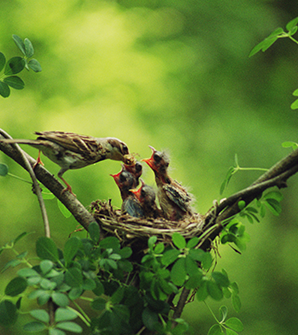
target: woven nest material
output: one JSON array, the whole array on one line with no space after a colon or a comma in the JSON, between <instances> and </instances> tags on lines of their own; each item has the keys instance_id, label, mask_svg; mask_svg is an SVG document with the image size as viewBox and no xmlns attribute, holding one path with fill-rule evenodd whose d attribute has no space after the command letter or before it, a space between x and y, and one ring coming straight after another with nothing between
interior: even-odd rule
<instances>
[{"instance_id":1,"label":"woven nest material","mask_svg":"<svg viewBox=\"0 0 298 335\"><path fill-rule=\"evenodd\" d=\"M166 242L169 242L173 233L178 232L187 239L191 238L195 236L199 236L203 233L204 219L204 215L196 214L191 218L181 221L170 221L163 218L159 218L155 219L151 218L136 218L132 217L127 214L122 214L120 210L114 210L111 204L111 200L107 201L97 200L90 204L91 211L99 224L103 230L118 237L120 241L131 243L133 239L139 239L148 238L151 236L157 236L158 240Z\"/></svg>"}]
</instances>

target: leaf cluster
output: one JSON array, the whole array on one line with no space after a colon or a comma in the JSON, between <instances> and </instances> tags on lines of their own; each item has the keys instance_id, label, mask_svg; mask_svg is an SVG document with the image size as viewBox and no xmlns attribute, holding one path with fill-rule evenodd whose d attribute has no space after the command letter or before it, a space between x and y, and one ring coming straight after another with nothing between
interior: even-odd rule
<instances>
[{"instance_id":1,"label":"leaf cluster","mask_svg":"<svg viewBox=\"0 0 298 335\"><path fill-rule=\"evenodd\" d=\"M89 238L70 237L67 241L63 249L59 249L52 239L43 236L36 241L36 253L40 262L33 266L29 263L27 252L20 253L6 264L3 271L21 264L25 265L5 287L5 295L0 304L0 323L7 326L14 324L17 320L24 297L37 301L38 305L43 306L50 301L57 306L54 318L54 323L50 323L50 313L42 309L31 310L30 314L35 320L26 324L23 330L34 332L48 330L49 335L63 335L65 331L81 333L83 328L72 320L79 316L93 332L108 335L123 335L136 333L144 327L159 334L180 335L190 333L189 325L182 319L173 320L171 311L173 297L179 293L182 287L197 291L196 296L199 301L204 301L208 296L217 301L225 298L231 298L236 311L241 307L237 283L231 283L225 270L219 272L211 271L213 260L211 254L198 248L199 238L195 237L187 241L178 233L173 234L171 244L159 243L154 235L148 239L148 251L142 258L140 263L136 263L131 260L132 250L128 247L121 247L119 240L113 235L100 240L100 232L97 222L89 225ZM92 308L98 314L90 319L79 306L80 300L88 300ZM28 234L24 233L0 248L0 252L14 248L16 243ZM71 308L70 304L75 305L76 309ZM174 320L176 327L171 327Z\"/></svg>"},{"instance_id":2,"label":"leaf cluster","mask_svg":"<svg viewBox=\"0 0 298 335\"><path fill-rule=\"evenodd\" d=\"M246 249L246 243L250 240L250 236L246 233L245 226L240 219L246 219L252 224L255 222L260 222L259 216L264 219L266 212L267 208L273 215L277 216L282 212L281 206L281 202L283 198L281 192L277 191L270 191L262 195L259 199L255 199L255 203L251 204L250 206L246 206L246 203L242 200L238 201L238 206L241 211L234 217L229 219L225 222L223 222L224 228L220 236L220 240L222 244L231 243L236 246L236 250L243 251Z\"/></svg>"},{"instance_id":3,"label":"leaf cluster","mask_svg":"<svg viewBox=\"0 0 298 335\"><path fill-rule=\"evenodd\" d=\"M20 73L24 68L33 70L35 72L39 72L42 70L40 64L36 59L32 58L34 54L34 50L32 42L27 38L24 39L24 42L18 35L13 35L13 39L19 49L23 55L22 57L18 56L13 57L7 60L4 54L0 51L0 72L3 71L3 75L0 75L0 95L5 98L10 95L10 88L13 88L19 90L23 89L25 85L24 81L18 76L16 74Z\"/></svg>"}]
</instances>

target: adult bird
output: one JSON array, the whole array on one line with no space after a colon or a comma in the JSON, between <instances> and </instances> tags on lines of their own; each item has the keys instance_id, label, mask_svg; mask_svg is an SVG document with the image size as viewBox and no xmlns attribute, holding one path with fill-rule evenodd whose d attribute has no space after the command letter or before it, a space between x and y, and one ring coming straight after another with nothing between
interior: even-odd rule
<instances>
[{"instance_id":1,"label":"adult bird","mask_svg":"<svg viewBox=\"0 0 298 335\"><path fill-rule=\"evenodd\" d=\"M191 205L192 198L182 186L176 181L171 178L168 174L168 168L170 161L168 156L165 152L157 151L154 147L149 146L152 150L152 156L147 159L143 159L149 166L153 171L155 175L155 179L158 189L157 195L159 200L160 206L163 212L165 218L169 220L176 221L183 220L187 218L191 218L194 214Z\"/></svg>"},{"instance_id":2,"label":"adult bird","mask_svg":"<svg viewBox=\"0 0 298 335\"><path fill-rule=\"evenodd\" d=\"M62 176L68 169L78 169L95 163L107 159L123 161L125 164L127 155L129 155L129 151L127 145L119 139L111 137L99 138L67 132L57 131L47 131L43 132L36 132L35 134L39 136L35 140L17 139L6 139L0 140L1 142L10 143L27 144L38 149L39 151L38 158L35 166L40 163L42 164L40 157L40 151L47 157L55 163L59 165L61 169L58 173L58 177L65 183L66 187L63 192L67 190L73 194L71 186L68 184Z\"/></svg>"},{"instance_id":3,"label":"adult bird","mask_svg":"<svg viewBox=\"0 0 298 335\"><path fill-rule=\"evenodd\" d=\"M121 197L123 201L122 203L121 210L124 213L126 213L133 217L143 217L144 213L140 203L136 196L130 191L135 182L135 179L131 173L127 171L122 167L121 171L119 173L115 174L111 174L111 175L114 179L120 191Z\"/></svg>"},{"instance_id":4,"label":"adult bird","mask_svg":"<svg viewBox=\"0 0 298 335\"><path fill-rule=\"evenodd\" d=\"M141 180L141 186L137 189L131 189L130 191L135 194L141 205L144 213L144 217L153 218L157 218L161 216L162 215L161 211L157 208L157 206L155 202L156 196L154 189L150 186L146 184L145 184L143 180Z\"/></svg>"}]
</instances>

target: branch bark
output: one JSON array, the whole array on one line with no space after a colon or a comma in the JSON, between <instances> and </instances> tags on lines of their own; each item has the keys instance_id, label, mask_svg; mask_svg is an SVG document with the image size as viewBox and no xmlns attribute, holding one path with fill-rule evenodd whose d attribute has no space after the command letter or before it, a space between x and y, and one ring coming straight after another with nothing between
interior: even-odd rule
<instances>
[{"instance_id":1,"label":"branch bark","mask_svg":"<svg viewBox=\"0 0 298 335\"><path fill-rule=\"evenodd\" d=\"M95 221L93 215L89 212L86 209L70 192L63 192L64 186L46 169L42 165L37 165L34 169L35 177L58 198L68 209L73 215L78 222L87 230L90 223ZM2 151L16 162L26 170L28 171L28 168L25 163L22 157L22 153L24 153L32 168L37 161L34 159L24 151L20 152L18 148L13 144L7 144L0 141L0 150ZM5 137L1 136L0 135L0 139Z\"/></svg>"}]
</instances>

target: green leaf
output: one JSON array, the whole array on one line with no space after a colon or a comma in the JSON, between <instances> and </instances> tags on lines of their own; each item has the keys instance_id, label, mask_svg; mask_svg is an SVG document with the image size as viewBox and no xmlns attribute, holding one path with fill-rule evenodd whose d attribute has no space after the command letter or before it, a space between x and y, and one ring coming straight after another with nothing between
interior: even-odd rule
<instances>
[{"instance_id":1,"label":"green leaf","mask_svg":"<svg viewBox=\"0 0 298 335\"><path fill-rule=\"evenodd\" d=\"M228 308L225 306L221 306L219 310L221 319L220 322L224 322L225 321L228 314Z\"/></svg>"},{"instance_id":2,"label":"green leaf","mask_svg":"<svg viewBox=\"0 0 298 335\"><path fill-rule=\"evenodd\" d=\"M88 279L84 280L83 285L83 289L86 290L91 290L91 291L95 289L96 288L96 284L94 280L90 278L86 278Z\"/></svg>"},{"instance_id":3,"label":"green leaf","mask_svg":"<svg viewBox=\"0 0 298 335\"><path fill-rule=\"evenodd\" d=\"M22 293L27 287L27 280L22 277L16 277L9 282L5 289L5 294L13 297L18 295Z\"/></svg>"},{"instance_id":4,"label":"green leaf","mask_svg":"<svg viewBox=\"0 0 298 335\"><path fill-rule=\"evenodd\" d=\"M42 259L46 259L56 262L59 260L58 250L53 240L47 237L41 237L37 240L36 245L36 250L37 256L41 258Z\"/></svg>"},{"instance_id":5,"label":"green leaf","mask_svg":"<svg viewBox=\"0 0 298 335\"><path fill-rule=\"evenodd\" d=\"M212 276L216 283L222 287L228 287L229 285L229 280L227 276L220 272L216 272L216 271L212 273Z\"/></svg>"},{"instance_id":6,"label":"green leaf","mask_svg":"<svg viewBox=\"0 0 298 335\"><path fill-rule=\"evenodd\" d=\"M296 26L292 28L289 32L290 35L292 36L297 32L298 28L297 26Z\"/></svg>"},{"instance_id":7,"label":"green leaf","mask_svg":"<svg viewBox=\"0 0 298 335\"><path fill-rule=\"evenodd\" d=\"M297 149L298 145L298 143L290 141L286 141L282 143L282 147L287 148L291 147L293 150Z\"/></svg>"},{"instance_id":8,"label":"green leaf","mask_svg":"<svg viewBox=\"0 0 298 335\"><path fill-rule=\"evenodd\" d=\"M176 232L172 234L172 240L175 246L180 249L184 249L186 246L186 242L184 237L180 234Z\"/></svg>"},{"instance_id":9,"label":"green leaf","mask_svg":"<svg viewBox=\"0 0 298 335\"><path fill-rule=\"evenodd\" d=\"M227 328L226 329L226 335L238 335L238 333L237 333L231 329Z\"/></svg>"},{"instance_id":10,"label":"green leaf","mask_svg":"<svg viewBox=\"0 0 298 335\"><path fill-rule=\"evenodd\" d=\"M132 254L132 249L129 247L125 247L120 250L118 252L122 259L124 259L129 258Z\"/></svg>"},{"instance_id":11,"label":"green leaf","mask_svg":"<svg viewBox=\"0 0 298 335\"><path fill-rule=\"evenodd\" d=\"M99 245L101 248L108 249L113 249L115 250L120 249L120 245L119 241L116 237L110 236L105 238L101 241L100 241ZM98 225L97 222L96 225Z\"/></svg>"},{"instance_id":12,"label":"green leaf","mask_svg":"<svg viewBox=\"0 0 298 335\"><path fill-rule=\"evenodd\" d=\"M9 96L10 94L10 89L8 85L2 81L0 81L0 95L4 97L5 98Z\"/></svg>"},{"instance_id":13,"label":"green leaf","mask_svg":"<svg viewBox=\"0 0 298 335\"><path fill-rule=\"evenodd\" d=\"M53 292L52 294L52 298L53 300L57 305L61 307L65 307L69 304L69 300L67 296L65 294L58 292Z\"/></svg>"},{"instance_id":14,"label":"green leaf","mask_svg":"<svg viewBox=\"0 0 298 335\"><path fill-rule=\"evenodd\" d=\"M273 199L266 199L265 205L267 206L272 213L273 214L276 216L280 216L278 215L280 214L282 210L280 204L277 200Z\"/></svg>"},{"instance_id":15,"label":"green leaf","mask_svg":"<svg viewBox=\"0 0 298 335\"><path fill-rule=\"evenodd\" d=\"M186 255L185 261L186 267L186 271L189 276L194 276L198 274L199 270L197 263L188 255L187 257Z\"/></svg>"},{"instance_id":16,"label":"green leaf","mask_svg":"<svg viewBox=\"0 0 298 335\"><path fill-rule=\"evenodd\" d=\"M193 259L202 263L203 268L207 270L211 267L213 261L212 258L211 254L208 252L204 252L203 250L199 249L191 249L189 252L189 256Z\"/></svg>"},{"instance_id":17,"label":"green leaf","mask_svg":"<svg viewBox=\"0 0 298 335\"><path fill-rule=\"evenodd\" d=\"M24 325L23 330L27 332L38 332L42 331L46 329L46 325L44 323L33 321L34 322L30 322Z\"/></svg>"},{"instance_id":18,"label":"green leaf","mask_svg":"<svg viewBox=\"0 0 298 335\"><path fill-rule=\"evenodd\" d=\"M98 223L94 222L92 222L88 227L88 231L90 235L90 237L94 243L95 241L96 245L99 241L100 235L100 231Z\"/></svg>"},{"instance_id":19,"label":"green leaf","mask_svg":"<svg viewBox=\"0 0 298 335\"><path fill-rule=\"evenodd\" d=\"M279 202L282 201L283 197L282 193L278 191L271 191L269 192L264 195L264 199L266 200L269 199L273 199Z\"/></svg>"},{"instance_id":20,"label":"green leaf","mask_svg":"<svg viewBox=\"0 0 298 335\"><path fill-rule=\"evenodd\" d=\"M233 307L236 312L239 312L241 308L241 301L238 295L239 294L232 294L232 301Z\"/></svg>"},{"instance_id":21,"label":"green leaf","mask_svg":"<svg viewBox=\"0 0 298 335\"><path fill-rule=\"evenodd\" d=\"M25 52L27 57L30 58L32 57L34 53L34 49L32 44L30 40L27 38L25 38L24 42L25 48Z\"/></svg>"},{"instance_id":22,"label":"green leaf","mask_svg":"<svg viewBox=\"0 0 298 335\"><path fill-rule=\"evenodd\" d=\"M30 277L39 276L39 273L33 269L31 268L22 268L24 269L20 269L17 273L19 276L24 277Z\"/></svg>"},{"instance_id":23,"label":"green leaf","mask_svg":"<svg viewBox=\"0 0 298 335\"><path fill-rule=\"evenodd\" d=\"M0 72L2 71L5 65L6 61L6 59L3 53L1 51L0 53Z\"/></svg>"},{"instance_id":24,"label":"green leaf","mask_svg":"<svg viewBox=\"0 0 298 335\"><path fill-rule=\"evenodd\" d=\"M199 238L198 237L194 237L190 239L187 243L186 247L190 249L195 247L198 243L199 242Z\"/></svg>"},{"instance_id":25,"label":"green leaf","mask_svg":"<svg viewBox=\"0 0 298 335\"><path fill-rule=\"evenodd\" d=\"M297 89L292 93L294 96L298 96L298 89Z\"/></svg>"},{"instance_id":26,"label":"green leaf","mask_svg":"<svg viewBox=\"0 0 298 335\"><path fill-rule=\"evenodd\" d=\"M93 300L91 303L91 307L96 310L104 310L106 306L106 300L102 298L100 298Z\"/></svg>"},{"instance_id":27,"label":"green leaf","mask_svg":"<svg viewBox=\"0 0 298 335\"><path fill-rule=\"evenodd\" d=\"M66 335L65 332L56 328L50 328L49 331L48 335Z\"/></svg>"},{"instance_id":28,"label":"green leaf","mask_svg":"<svg viewBox=\"0 0 298 335\"><path fill-rule=\"evenodd\" d=\"M15 42L17 46L24 55L26 55L25 46L23 40L18 36L14 34L12 35L14 42Z\"/></svg>"},{"instance_id":29,"label":"green leaf","mask_svg":"<svg viewBox=\"0 0 298 335\"><path fill-rule=\"evenodd\" d=\"M8 60L5 67L4 74L8 76L11 75L16 74L20 72L24 69L25 65L25 60L21 57L12 57L12 58Z\"/></svg>"},{"instance_id":30,"label":"green leaf","mask_svg":"<svg viewBox=\"0 0 298 335\"><path fill-rule=\"evenodd\" d=\"M264 52L265 51L278 39L278 35L284 32L282 28L278 28L273 32L265 39L256 45L252 50L249 55L250 58L252 56L261 50Z\"/></svg>"},{"instance_id":31,"label":"green leaf","mask_svg":"<svg viewBox=\"0 0 298 335\"><path fill-rule=\"evenodd\" d=\"M286 28L289 32L290 31L298 24L298 17L297 17L293 19L287 23Z\"/></svg>"},{"instance_id":32,"label":"green leaf","mask_svg":"<svg viewBox=\"0 0 298 335\"><path fill-rule=\"evenodd\" d=\"M2 300L0 303L0 324L7 327L12 325L16 322L18 314L17 313L17 309L16 307L11 301L7 300Z\"/></svg>"},{"instance_id":33,"label":"green leaf","mask_svg":"<svg viewBox=\"0 0 298 335\"><path fill-rule=\"evenodd\" d=\"M71 287L78 287L83 284L83 280L82 273L78 268L72 267L74 268L67 269L67 270L65 273L65 283Z\"/></svg>"},{"instance_id":34,"label":"green leaf","mask_svg":"<svg viewBox=\"0 0 298 335\"><path fill-rule=\"evenodd\" d=\"M50 319L49 315L47 311L40 309L36 309L38 310L32 310L29 312L31 316L40 321L45 322L43 323L48 323Z\"/></svg>"},{"instance_id":35,"label":"green leaf","mask_svg":"<svg viewBox=\"0 0 298 335\"><path fill-rule=\"evenodd\" d=\"M170 265L172 263L177 260L179 255L180 255L180 250L176 249L169 249L171 250L167 250L163 255L161 259L161 263L166 266Z\"/></svg>"},{"instance_id":36,"label":"green leaf","mask_svg":"<svg viewBox=\"0 0 298 335\"><path fill-rule=\"evenodd\" d=\"M155 330L156 325L158 322L158 314L152 311L150 308L147 307L143 310L142 315L142 319L145 326L147 328L152 331Z\"/></svg>"},{"instance_id":37,"label":"green leaf","mask_svg":"<svg viewBox=\"0 0 298 335\"><path fill-rule=\"evenodd\" d=\"M113 294L111 297L111 302L114 304L118 304L120 303L124 296L124 291L125 293L124 287L119 287Z\"/></svg>"},{"instance_id":38,"label":"green leaf","mask_svg":"<svg viewBox=\"0 0 298 335\"><path fill-rule=\"evenodd\" d=\"M70 237L72 238L68 239L64 247L64 258L66 266L67 267L75 256L82 245L81 240L77 237Z\"/></svg>"},{"instance_id":39,"label":"green leaf","mask_svg":"<svg viewBox=\"0 0 298 335\"><path fill-rule=\"evenodd\" d=\"M93 289L93 293L98 296L101 296L104 292L104 288L102 283L98 280L95 281L96 285L96 287L97 288Z\"/></svg>"},{"instance_id":40,"label":"green leaf","mask_svg":"<svg viewBox=\"0 0 298 335\"><path fill-rule=\"evenodd\" d=\"M72 320L76 318L77 316L77 314L73 311L65 308L61 308L61 307L57 309L55 313L55 322L58 322Z\"/></svg>"},{"instance_id":41,"label":"green leaf","mask_svg":"<svg viewBox=\"0 0 298 335\"><path fill-rule=\"evenodd\" d=\"M207 284L207 289L209 294L213 299L218 301L222 299L223 297L223 293L219 285L216 283L212 281L208 281Z\"/></svg>"},{"instance_id":42,"label":"green leaf","mask_svg":"<svg viewBox=\"0 0 298 335\"><path fill-rule=\"evenodd\" d=\"M57 204L60 211L66 219L67 218L68 218L72 216L72 214L61 201L57 199Z\"/></svg>"},{"instance_id":43,"label":"green leaf","mask_svg":"<svg viewBox=\"0 0 298 335\"><path fill-rule=\"evenodd\" d=\"M41 72L42 70L40 63L35 59L31 59L28 63L29 68L30 68L35 72Z\"/></svg>"},{"instance_id":44,"label":"green leaf","mask_svg":"<svg viewBox=\"0 0 298 335\"><path fill-rule=\"evenodd\" d=\"M182 286L183 285L185 280L186 280L186 262L185 258L179 258L174 264L171 270L171 278L173 283L178 286Z\"/></svg>"},{"instance_id":45,"label":"green leaf","mask_svg":"<svg viewBox=\"0 0 298 335\"><path fill-rule=\"evenodd\" d=\"M153 247L157 240L157 236L151 236L148 240L148 244L149 250L150 248L153 252Z\"/></svg>"},{"instance_id":46,"label":"green leaf","mask_svg":"<svg viewBox=\"0 0 298 335\"><path fill-rule=\"evenodd\" d=\"M8 170L9 170L7 165L2 163L0 165L0 176L6 176L8 174Z\"/></svg>"},{"instance_id":47,"label":"green leaf","mask_svg":"<svg viewBox=\"0 0 298 335\"><path fill-rule=\"evenodd\" d=\"M73 322L61 322L56 325L57 328L61 329L75 333L81 333L83 331L82 327L77 324Z\"/></svg>"},{"instance_id":48,"label":"green leaf","mask_svg":"<svg viewBox=\"0 0 298 335\"><path fill-rule=\"evenodd\" d=\"M81 286L77 287L75 287L70 290L68 294L69 299L74 300L78 299L82 294L83 292L83 287Z\"/></svg>"},{"instance_id":49,"label":"green leaf","mask_svg":"<svg viewBox=\"0 0 298 335\"><path fill-rule=\"evenodd\" d=\"M42 260L40 263L40 268L43 274L47 274L53 267L53 262L49 260Z\"/></svg>"},{"instance_id":50,"label":"green leaf","mask_svg":"<svg viewBox=\"0 0 298 335\"><path fill-rule=\"evenodd\" d=\"M294 109L298 109L298 99L296 100L292 103L290 107L292 108L290 109L296 110Z\"/></svg>"},{"instance_id":51,"label":"green leaf","mask_svg":"<svg viewBox=\"0 0 298 335\"><path fill-rule=\"evenodd\" d=\"M231 178L235 171L235 167L231 166L227 172L227 173L223 182L221 185L220 190L220 194L222 194L224 190L228 185Z\"/></svg>"},{"instance_id":52,"label":"green leaf","mask_svg":"<svg viewBox=\"0 0 298 335\"><path fill-rule=\"evenodd\" d=\"M160 254L164 251L164 247L165 248L163 243L159 243L155 246L154 251L156 254Z\"/></svg>"},{"instance_id":53,"label":"green leaf","mask_svg":"<svg viewBox=\"0 0 298 335\"><path fill-rule=\"evenodd\" d=\"M214 325L209 329L208 334L209 335L221 335L225 333L221 330L221 329L220 325L216 324Z\"/></svg>"},{"instance_id":54,"label":"green leaf","mask_svg":"<svg viewBox=\"0 0 298 335\"><path fill-rule=\"evenodd\" d=\"M239 319L235 317L232 317L227 320L226 319L225 325L234 330L238 332L244 331L243 330L244 328L242 323Z\"/></svg>"},{"instance_id":55,"label":"green leaf","mask_svg":"<svg viewBox=\"0 0 298 335\"><path fill-rule=\"evenodd\" d=\"M23 89L25 85L22 79L17 76L11 76L4 78L3 81L4 82L11 87L19 90Z\"/></svg>"}]
</instances>

